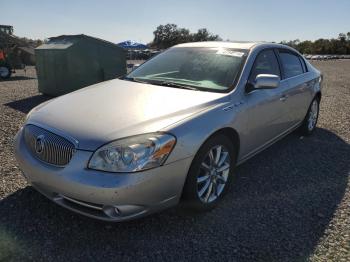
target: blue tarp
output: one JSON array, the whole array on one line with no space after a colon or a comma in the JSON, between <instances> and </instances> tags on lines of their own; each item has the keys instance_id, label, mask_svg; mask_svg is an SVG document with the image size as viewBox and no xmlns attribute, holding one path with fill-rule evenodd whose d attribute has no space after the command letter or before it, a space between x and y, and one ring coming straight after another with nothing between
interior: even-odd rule
<instances>
[{"instance_id":1,"label":"blue tarp","mask_svg":"<svg viewBox=\"0 0 350 262\"><path fill-rule=\"evenodd\" d=\"M117 44L118 46L128 49L146 49L149 48L145 45L144 44L135 42L135 41L128 40Z\"/></svg>"}]
</instances>

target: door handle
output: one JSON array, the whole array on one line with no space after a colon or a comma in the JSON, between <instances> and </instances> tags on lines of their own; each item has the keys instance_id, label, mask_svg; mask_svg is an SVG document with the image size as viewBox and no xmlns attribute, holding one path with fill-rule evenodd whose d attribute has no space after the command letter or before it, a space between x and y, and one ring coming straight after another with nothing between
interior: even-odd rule
<instances>
[{"instance_id":1,"label":"door handle","mask_svg":"<svg viewBox=\"0 0 350 262\"><path fill-rule=\"evenodd\" d=\"M283 102L287 100L288 96L289 95L282 95L279 100Z\"/></svg>"}]
</instances>

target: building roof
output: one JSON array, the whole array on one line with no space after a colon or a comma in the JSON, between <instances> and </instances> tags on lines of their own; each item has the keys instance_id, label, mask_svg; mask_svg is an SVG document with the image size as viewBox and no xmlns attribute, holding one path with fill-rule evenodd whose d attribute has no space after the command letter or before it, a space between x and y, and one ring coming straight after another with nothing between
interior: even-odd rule
<instances>
[{"instance_id":1,"label":"building roof","mask_svg":"<svg viewBox=\"0 0 350 262\"><path fill-rule=\"evenodd\" d=\"M49 40L73 40L88 39L96 41L98 41L101 43L105 43L103 44L109 45L113 47L117 47L120 48L118 45L111 42L107 41L106 40L91 36L83 34L80 34L76 35L62 35L54 37L50 37Z\"/></svg>"},{"instance_id":2,"label":"building roof","mask_svg":"<svg viewBox=\"0 0 350 262\"><path fill-rule=\"evenodd\" d=\"M89 40L94 41L101 45L101 44L120 49L120 50L123 48L111 42L98 38L82 34L78 34L80 35L62 35L54 37L50 37L48 42L43 44L36 48L37 49L66 49L72 46L81 40Z\"/></svg>"}]
</instances>

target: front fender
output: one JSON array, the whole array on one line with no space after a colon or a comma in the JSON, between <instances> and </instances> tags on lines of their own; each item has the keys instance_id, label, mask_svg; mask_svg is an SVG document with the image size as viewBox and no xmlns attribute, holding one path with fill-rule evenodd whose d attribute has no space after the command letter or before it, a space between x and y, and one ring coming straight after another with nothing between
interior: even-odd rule
<instances>
[{"instance_id":1,"label":"front fender","mask_svg":"<svg viewBox=\"0 0 350 262\"><path fill-rule=\"evenodd\" d=\"M175 125L167 127L164 131L174 134L177 138L177 143L173 151L168 158L167 163L170 163L184 158L193 157L197 152L203 143L213 134L223 128L232 128L239 134L244 131L240 127L245 126L242 119L244 118L237 117L240 113L239 108L234 106L229 103L224 103L205 111L203 111L196 115L190 118L177 123Z\"/></svg>"}]
</instances>

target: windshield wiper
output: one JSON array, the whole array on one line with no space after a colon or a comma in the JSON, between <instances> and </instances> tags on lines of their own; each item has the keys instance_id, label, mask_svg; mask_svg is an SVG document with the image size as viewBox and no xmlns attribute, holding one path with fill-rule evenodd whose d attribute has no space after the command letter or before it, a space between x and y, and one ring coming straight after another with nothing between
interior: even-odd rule
<instances>
[{"instance_id":1,"label":"windshield wiper","mask_svg":"<svg viewBox=\"0 0 350 262\"><path fill-rule=\"evenodd\" d=\"M177 88L184 89L193 90L197 91L199 90L195 87L187 85L177 83L166 81L160 81L162 82L157 82L153 84L164 86Z\"/></svg>"},{"instance_id":2,"label":"windshield wiper","mask_svg":"<svg viewBox=\"0 0 350 262\"><path fill-rule=\"evenodd\" d=\"M168 81L161 81L150 79L150 81L143 81L138 78L130 77L124 77L120 79L136 82L141 83L158 85L163 86L178 88L183 89L194 90L198 91L198 88L191 86Z\"/></svg>"},{"instance_id":3,"label":"windshield wiper","mask_svg":"<svg viewBox=\"0 0 350 262\"><path fill-rule=\"evenodd\" d=\"M132 77L124 77L120 79L134 82L143 83L147 83L147 84L150 82L140 80L140 79Z\"/></svg>"}]
</instances>

